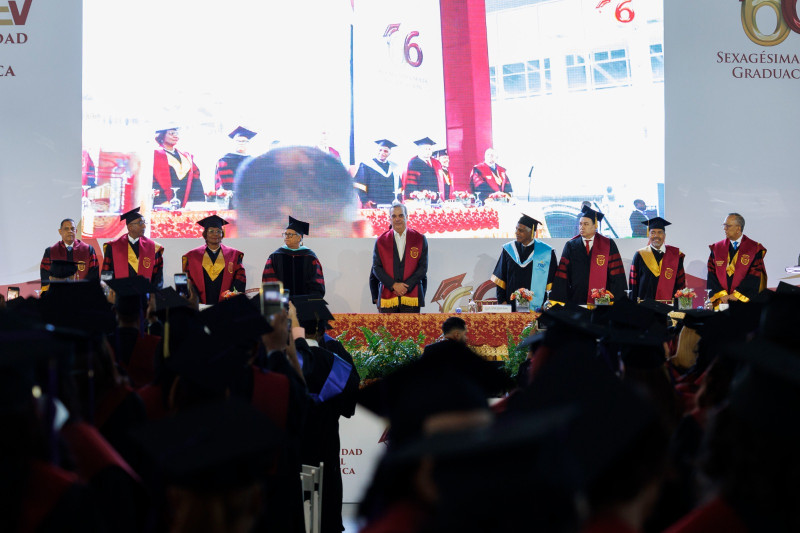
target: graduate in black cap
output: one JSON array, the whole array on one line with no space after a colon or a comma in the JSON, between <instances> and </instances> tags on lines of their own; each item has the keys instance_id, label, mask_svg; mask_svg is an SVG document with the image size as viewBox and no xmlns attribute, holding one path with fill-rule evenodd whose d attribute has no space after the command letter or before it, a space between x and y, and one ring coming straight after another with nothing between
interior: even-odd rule
<instances>
[{"instance_id":1,"label":"graduate in black cap","mask_svg":"<svg viewBox=\"0 0 800 533\"><path fill-rule=\"evenodd\" d=\"M234 178L236 171L241 163L249 157L247 152L250 141L257 133L241 126L239 126L228 134L235 144L235 151L227 153L218 161L215 171L215 190L224 189L224 190L233 191L234 185ZM234 209L233 201L236 199L232 199L229 208Z\"/></svg>"},{"instance_id":2,"label":"graduate in black cap","mask_svg":"<svg viewBox=\"0 0 800 533\"><path fill-rule=\"evenodd\" d=\"M200 303L211 305L217 303L225 292L229 291L243 293L246 287L246 275L243 263L243 253L235 249L221 244L224 237L224 226L229 222L216 215L212 215L196 222L204 228L202 235L205 240L205 244L186 253L182 258L182 270L187 273L197 292Z\"/></svg>"},{"instance_id":3,"label":"graduate in black cap","mask_svg":"<svg viewBox=\"0 0 800 533\"><path fill-rule=\"evenodd\" d=\"M395 197L395 191L400 188L401 171L398 165L388 159L392 148L396 147L396 144L386 139L381 139L374 142L378 147L377 157L360 164L354 178L354 185L363 208L374 208L380 204L391 204Z\"/></svg>"},{"instance_id":4,"label":"graduate in black cap","mask_svg":"<svg viewBox=\"0 0 800 533\"><path fill-rule=\"evenodd\" d=\"M491 279L497 286L497 301L502 304L511 303L510 296L516 290L522 288L531 290L534 296L530 304L532 308L541 307L546 298L546 291L551 289L558 264L553 248L545 243L534 238L536 229L540 222L527 215L523 214L516 226L515 235L516 239L504 245Z\"/></svg>"},{"instance_id":5,"label":"graduate in black cap","mask_svg":"<svg viewBox=\"0 0 800 533\"><path fill-rule=\"evenodd\" d=\"M494 148L488 148L485 152L484 161L475 165L472 170L470 178L470 187L473 192L483 194L484 199L494 192L502 192L511 195L513 191L511 183L507 175L505 168L497 164L496 160L497 158Z\"/></svg>"},{"instance_id":6,"label":"graduate in black cap","mask_svg":"<svg viewBox=\"0 0 800 533\"><path fill-rule=\"evenodd\" d=\"M180 201L180 207L185 207L188 202L194 201L201 202L205 201L204 189L200 177L200 172L191 154L178 150L175 146L179 139L178 128L172 127L157 130L155 139L159 146L154 152L153 175L153 189L160 192L159 198L163 200L163 204L168 206L174 194L172 188L178 188L177 196Z\"/></svg>"},{"instance_id":7,"label":"graduate in black cap","mask_svg":"<svg viewBox=\"0 0 800 533\"><path fill-rule=\"evenodd\" d=\"M438 174L442 164L437 160L432 158L432 146L436 143L426 136L425 138L414 141L414 143L418 148L418 155L411 159L408 164L407 169L403 177L403 182L404 198L409 199L412 192L425 190L438 192L441 199L444 192L439 186L439 178Z\"/></svg>"},{"instance_id":8,"label":"graduate in black cap","mask_svg":"<svg viewBox=\"0 0 800 533\"><path fill-rule=\"evenodd\" d=\"M120 219L126 221L127 233L115 239L104 244L103 249L104 259L101 272L111 272L114 279L122 278L139 275L145 278L159 289L163 284L163 246L144 236L146 225L138 207L121 215Z\"/></svg>"},{"instance_id":9,"label":"graduate in black cap","mask_svg":"<svg viewBox=\"0 0 800 533\"><path fill-rule=\"evenodd\" d=\"M281 281L285 289L289 291L290 297L309 295L321 298L325 295L325 283L321 263L313 251L303 245L303 236L309 235L310 227L309 223L297 220L290 216L288 224L283 234L284 240L284 245L269 256L265 265L262 275L262 282L270 282Z\"/></svg>"},{"instance_id":10,"label":"graduate in black cap","mask_svg":"<svg viewBox=\"0 0 800 533\"><path fill-rule=\"evenodd\" d=\"M77 263L77 279L99 279L99 265L96 253L93 247L76 238L76 228L74 220L68 218L62 221L58 231L61 237L59 241L45 250L40 266L40 273L42 290L46 292L51 278L61 279L66 276L60 276L50 270L52 260L73 261Z\"/></svg>"},{"instance_id":11,"label":"graduate in black cap","mask_svg":"<svg viewBox=\"0 0 800 533\"><path fill-rule=\"evenodd\" d=\"M571 239L565 244L554 280L551 301L557 303L594 304L591 294L592 289L604 289L612 293L612 298L622 298L627 287L623 264L616 243L612 240L598 233L598 224L605 215L585 205L581 214L579 235Z\"/></svg>"},{"instance_id":12,"label":"graduate in black cap","mask_svg":"<svg viewBox=\"0 0 800 533\"><path fill-rule=\"evenodd\" d=\"M662 301L673 300L676 290L685 288L684 254L676 247L664 244L665 238L665 227L672 224L659 216L642 222L647 228L650 241L648 246L639 250L634 254L630 270L629 281L629 286L632 291L631 296L634 300L652 299Z\"/></svg>"}]
</instances>

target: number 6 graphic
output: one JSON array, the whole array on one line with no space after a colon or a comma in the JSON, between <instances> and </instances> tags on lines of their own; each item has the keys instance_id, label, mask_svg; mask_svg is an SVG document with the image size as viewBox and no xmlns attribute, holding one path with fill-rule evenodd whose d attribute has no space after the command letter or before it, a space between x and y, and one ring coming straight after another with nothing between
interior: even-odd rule
<instances>
[{"instance_id":1,"label":"number 6 graphic","mask_svg":"<svg viewBox=\"0 0 800 533\"><path fill-rule=\"evenodd\" d=\"M423 54L420 46L416 43L412 43L411 40L420 34L416 31L412 31L407 36L404 43L404 57L406 62L413 67L419 67L423 60ZM412 60L410 53L413 49L416 53L416 57Z\"/></svg>"}]
</instances>

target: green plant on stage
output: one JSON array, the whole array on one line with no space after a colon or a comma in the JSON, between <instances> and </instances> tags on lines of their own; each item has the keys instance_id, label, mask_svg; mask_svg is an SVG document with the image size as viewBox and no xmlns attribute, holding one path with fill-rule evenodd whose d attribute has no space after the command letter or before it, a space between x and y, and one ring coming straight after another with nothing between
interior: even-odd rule
<instances>
[{"instance_id":1,"label":"green plant on stage","mask_svg":"<svg viewBox=\"0 0 800 533\"><path fill-rule=\"evenodd\" d=\"M425 340L425 336L422 332L415 338L400 339L394 336L382 326L375 332L365 327L360 327L367 344L360 343L355 337L347 338L347 331L342 332L337 338L352 355L356 368L363 383L386 376L402 366L416 359L421 355Z\"/></svg>"},{"instance_id":2,"label":"green plant on stage","mask_svg":"<svg viewBox=\"0 0 800 533\"><path fill-rule=\"evenodd\" d=\"M523 329L520 335L516 340L510 331L507 332L507 343L508 357L503 367L506 373L512 378L516 378L520 365L524 362L527 357L527 348L520 348L519 345L523 340L537 331L537 323L534 321Z\"/></svg>"}]
</instances>

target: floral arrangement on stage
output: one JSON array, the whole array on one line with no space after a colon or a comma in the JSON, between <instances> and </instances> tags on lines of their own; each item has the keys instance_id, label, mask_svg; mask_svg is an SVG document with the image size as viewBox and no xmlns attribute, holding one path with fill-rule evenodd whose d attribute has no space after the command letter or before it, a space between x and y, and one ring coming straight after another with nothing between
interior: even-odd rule
<instances>
[{"instance_id":1,"label":"floral arrangement on stage","mask_svg":"<svg viewBox=\"0 0 800 533\"><path fill-rule=\"evenodd\" d=\"M677 290L674 297L678 299L678 309L683 310L692 309L692 300L696 297L696 293L693 289L685 287L685 288Z\"/></svg>"},{"instance_id":2,"label":"floral arrangement on stage","mask_svg":"<svg viewBox=\"0 0 800 533\"><path fill-rule=\"evenodd\" d=\"M206 198L210 200L217 198L231 198L233 194L233 191L227 190L220 188L221 189L207 191L205 194Z\"/></svg>"},{"instance_id":3,"label":"floral arrangement on stage","mask_svg":"<svg viewBox=\"0 0 800 533\"><path fill-rule=\"evenodd\" d=\"M591 298L595 300L595 305L609 305L613 297L614 297L612 293L604 288L598 289L592 289L590 294Z\"/></svg>"},{"instance_id":4,"label":"floral arrangement on stage","mask_svg":"<svg viewBox=\"0 0 800 533\"><path fill-rule=\"evenodd\" d=\"M534 293L528 289L520 288L515 291L511 294L510 299L522 303L530 303L534 296Z\"/></svg>"},{"instance_id":5,"label":"floral arrangement on stage","mask_svg":"<svg viewBox=\"0 0 800 533\"><path fill-rule=\"evenodd\" d=\"M511 198L509 194L499 191L498 191L489 195L487 199L492 201L499 202L509 202Z\"/></svg>"},{"instance_id":6,"label":"floral arrangement on stage","mask_svg":"<svg viewBox=\"0 0 800 533\"><path fill-rule=\"evenodd\" d=\"M429 190L423 190L421 191L412 191L409 196L413 199L420 201L434 201L437 197L437 193Z\"/></svg>"},{"instance_id":7,"label":"floral arrangement on stage","mask_svg":"<svg viewBox=\"0 0 800 533\"><path fill-rule=\"evenodd\" d=\"M220 296L220 299L223 300L229 299L239 295L243 293L240 293L234 289L235 290L227 290L223 292Z\"/></svg>"},{"instance_id":8,"label":"floral arrangement on stage","mask_svg":"<svg viewBox=\"0 0 800 533\"><path fill-rule=\"evenodd\" d=\"M464 201L469 200L472 198L472 194L466 191L462 191L458 190L451 193L454 198L460 200Z\"/></svg>"}]
</instances>

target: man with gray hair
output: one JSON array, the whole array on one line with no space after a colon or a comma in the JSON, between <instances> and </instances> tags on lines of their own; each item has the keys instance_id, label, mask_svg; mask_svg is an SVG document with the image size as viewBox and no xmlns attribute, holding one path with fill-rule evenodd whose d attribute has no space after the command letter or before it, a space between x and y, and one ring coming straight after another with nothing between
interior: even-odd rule
<instances>
[{"instance_id":1,"label":"man with gray hair","mask_svg":"<svg viewBox=\"0 0 800 533\"><path fill-rule=\"evenodd\" d=\"M419 313L424 304L424 294L427 283L428 245L424 235L407 227L407 208L395 200L389 210L392 227L377 238L373 254L373 263L370 280L370 287L373 301L381 313Z\"/></svg>"},{"instance_id":2,"label":"man with gray hair","mask_svg":"<svg viewBox=\"0 0 800 533\"><path fill-rule=\"evenodd\" d=\"M708 261L707 288L711 290L710 298L716 308L721 303L726 304L730 301L747 302L766 287L767 276L763 260L767 250L759 243L749 238L743 234L745 219L739 213L730 213L722 224L726 238L709 246L711 251Z\"/></svg>"}]
</instances>

